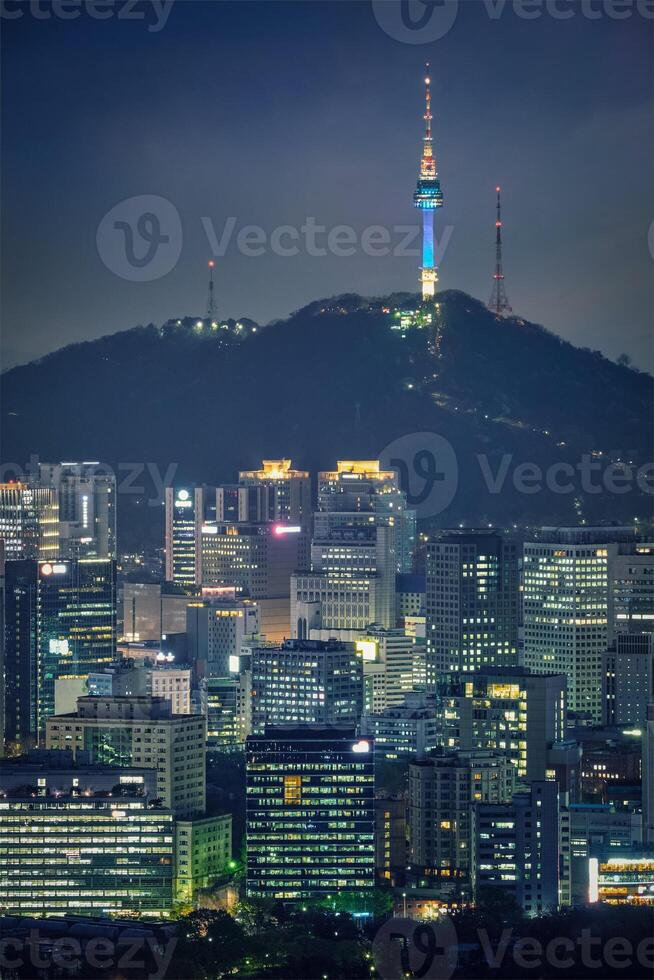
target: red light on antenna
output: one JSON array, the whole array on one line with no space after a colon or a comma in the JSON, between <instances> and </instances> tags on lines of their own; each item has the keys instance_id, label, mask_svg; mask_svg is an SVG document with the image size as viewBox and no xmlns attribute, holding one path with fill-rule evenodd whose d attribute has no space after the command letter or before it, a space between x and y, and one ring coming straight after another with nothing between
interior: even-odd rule
<instances>
[{"instance_id":1,"label":"red light on antenna","mask_svg":"<svg viewBox=\"0 0 654 980\"><path fill-rule=\"evenodd\" d=\"M208 263L209 268L214 268L215 266L215 262L214 260L210 260Z\"/></svg>"},{"instance_id":2,"label":"red light on antenna","mask_svg":"<svg viewBox=\"0 0 654 980\"><path fill-rule=\"evenodd\" d=\"M501 189L498 185L496 188L496 192L499 193Z\"/></svg>"}]
</instances>

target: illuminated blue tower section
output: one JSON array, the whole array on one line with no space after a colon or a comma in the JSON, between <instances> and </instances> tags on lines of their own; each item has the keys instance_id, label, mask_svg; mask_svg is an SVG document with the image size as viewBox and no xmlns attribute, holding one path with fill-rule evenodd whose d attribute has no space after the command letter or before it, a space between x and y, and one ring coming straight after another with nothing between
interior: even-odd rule
<instances>
[{"instance_id":1,"label":"illuminated blue tower section","mask_svg":"<svg viewBox=\"0 0 654 980\"><path fill-rule=\"evenodd\" d=\"M414 194L414 206L423 211L423 233L422 266L420 270L421 293L424 301L434 296L438 273L435 261L434 238L434 211L444 204L433 151L431 102L429 64L427 64L427 74L425 78L425 134L423 140L423 147L416 190Z\"/></svg>"}]
</instances>

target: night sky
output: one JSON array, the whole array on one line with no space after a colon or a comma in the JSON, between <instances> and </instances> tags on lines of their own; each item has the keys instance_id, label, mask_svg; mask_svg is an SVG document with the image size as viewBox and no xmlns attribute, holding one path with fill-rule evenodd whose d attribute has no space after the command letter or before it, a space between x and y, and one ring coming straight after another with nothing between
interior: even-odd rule
<instances>
[{"instance_id":1,"label":"night sky","mask_svg":"<svg viewBox=\"0 0 654 980\"><path fill-rule=\"evenodd\" d=\"M571 19L522 19L509 2L495 20L480 1L464 0L449 32L430 43L404 43L381 29L370 2L239 2L176 0L161 31L151 2L137 8L143 20L118 18L126 0L99 7L113 16L95 21L82 6L76 19L38 19L28 6L5 0L5 8L23 16L2 20L3 72L3 368L32 359L60 346L183 314L202 315L206 304L206 263L211 251L201 218L210 219L218 238L228 217L236 220L234 236L216 267L219 314L268 322L320 297L348 291L374 295L418 288L416 256L308 255L302 239L297 257L241 254L234 239L244 225L259 225L268 235L281 225L351 225L358 235L371 224L387 227L393 245L401 241L395 226L418 225L412 199L420 150L423 61L432 61L435 146L445 203L437 216L437 235L448 225L452 232L442 261L441 287L463 289L487 302L494 263L494 187L502 184L504 200L506 289L514 311L576 342L615 357L626 351L640 368L654 368L651 331L654 296L648 232L654 218L651 55L654 23L624 0L614 8L626 19L608 17L601 0L578 4L558 0ZM101 220L118 202L136 195L159 195L172 203L180 215L184 242L175 268L151 282L128 281L109 270L98 254L95 237Z\"/></svg>"}]
</instances>

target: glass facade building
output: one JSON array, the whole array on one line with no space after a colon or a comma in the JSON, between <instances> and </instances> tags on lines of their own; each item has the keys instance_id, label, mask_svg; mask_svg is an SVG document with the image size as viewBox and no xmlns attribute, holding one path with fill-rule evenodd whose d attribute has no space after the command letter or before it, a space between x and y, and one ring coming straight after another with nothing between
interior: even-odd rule
<instances>
[{"instance_id":1,"label":"glass facade building","mask_svg":"<svg viewBox=\"0 0 654 980\"><path fill-rule=\"evenodd\" d=\"M339 728L306 728L271 727L262 735L247 738L246 790L247 892L249 896L293 902L321 900L345 891L364 893L375 886L375 843L374 771L372 743L357 739L353 729Z\"/></svg>"},{"instance_id":2,"label":"glass facade building","mask_svg":"<svg viewBox=\"0 0 654 980\"><path fill-rule=\"evenodd\" d=\"M65 677L79 677L110 663L115 659L116 639L116 564L111 559L81 559L58 563L40 562L38 569L37 630L38 668L38 731L43 734L47 718L54 714L55 679Z\"/></svg>"}]
</instances>

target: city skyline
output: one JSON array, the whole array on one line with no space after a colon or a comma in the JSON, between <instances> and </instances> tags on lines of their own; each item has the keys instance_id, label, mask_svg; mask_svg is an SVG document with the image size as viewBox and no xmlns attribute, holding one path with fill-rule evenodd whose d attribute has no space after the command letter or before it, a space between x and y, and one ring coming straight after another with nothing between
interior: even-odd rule
<instances>
[{"instance_id":1,"label":"city skyline","mask_svg":"<svg viewBox=\"0 0 654 980\"><path fill-rule=\"evenodd\" d=\"M654 895L654 376L650 375L654 206L647 37L654 38L654 0L367 0L336 4L263 0L0 0L6 102L3 219L4 366L35 359L2 373L0 498L0 973L53 980L110 974L129 980L381 980L420 978L651 976Z\"/></svg>"}]
</instances>

